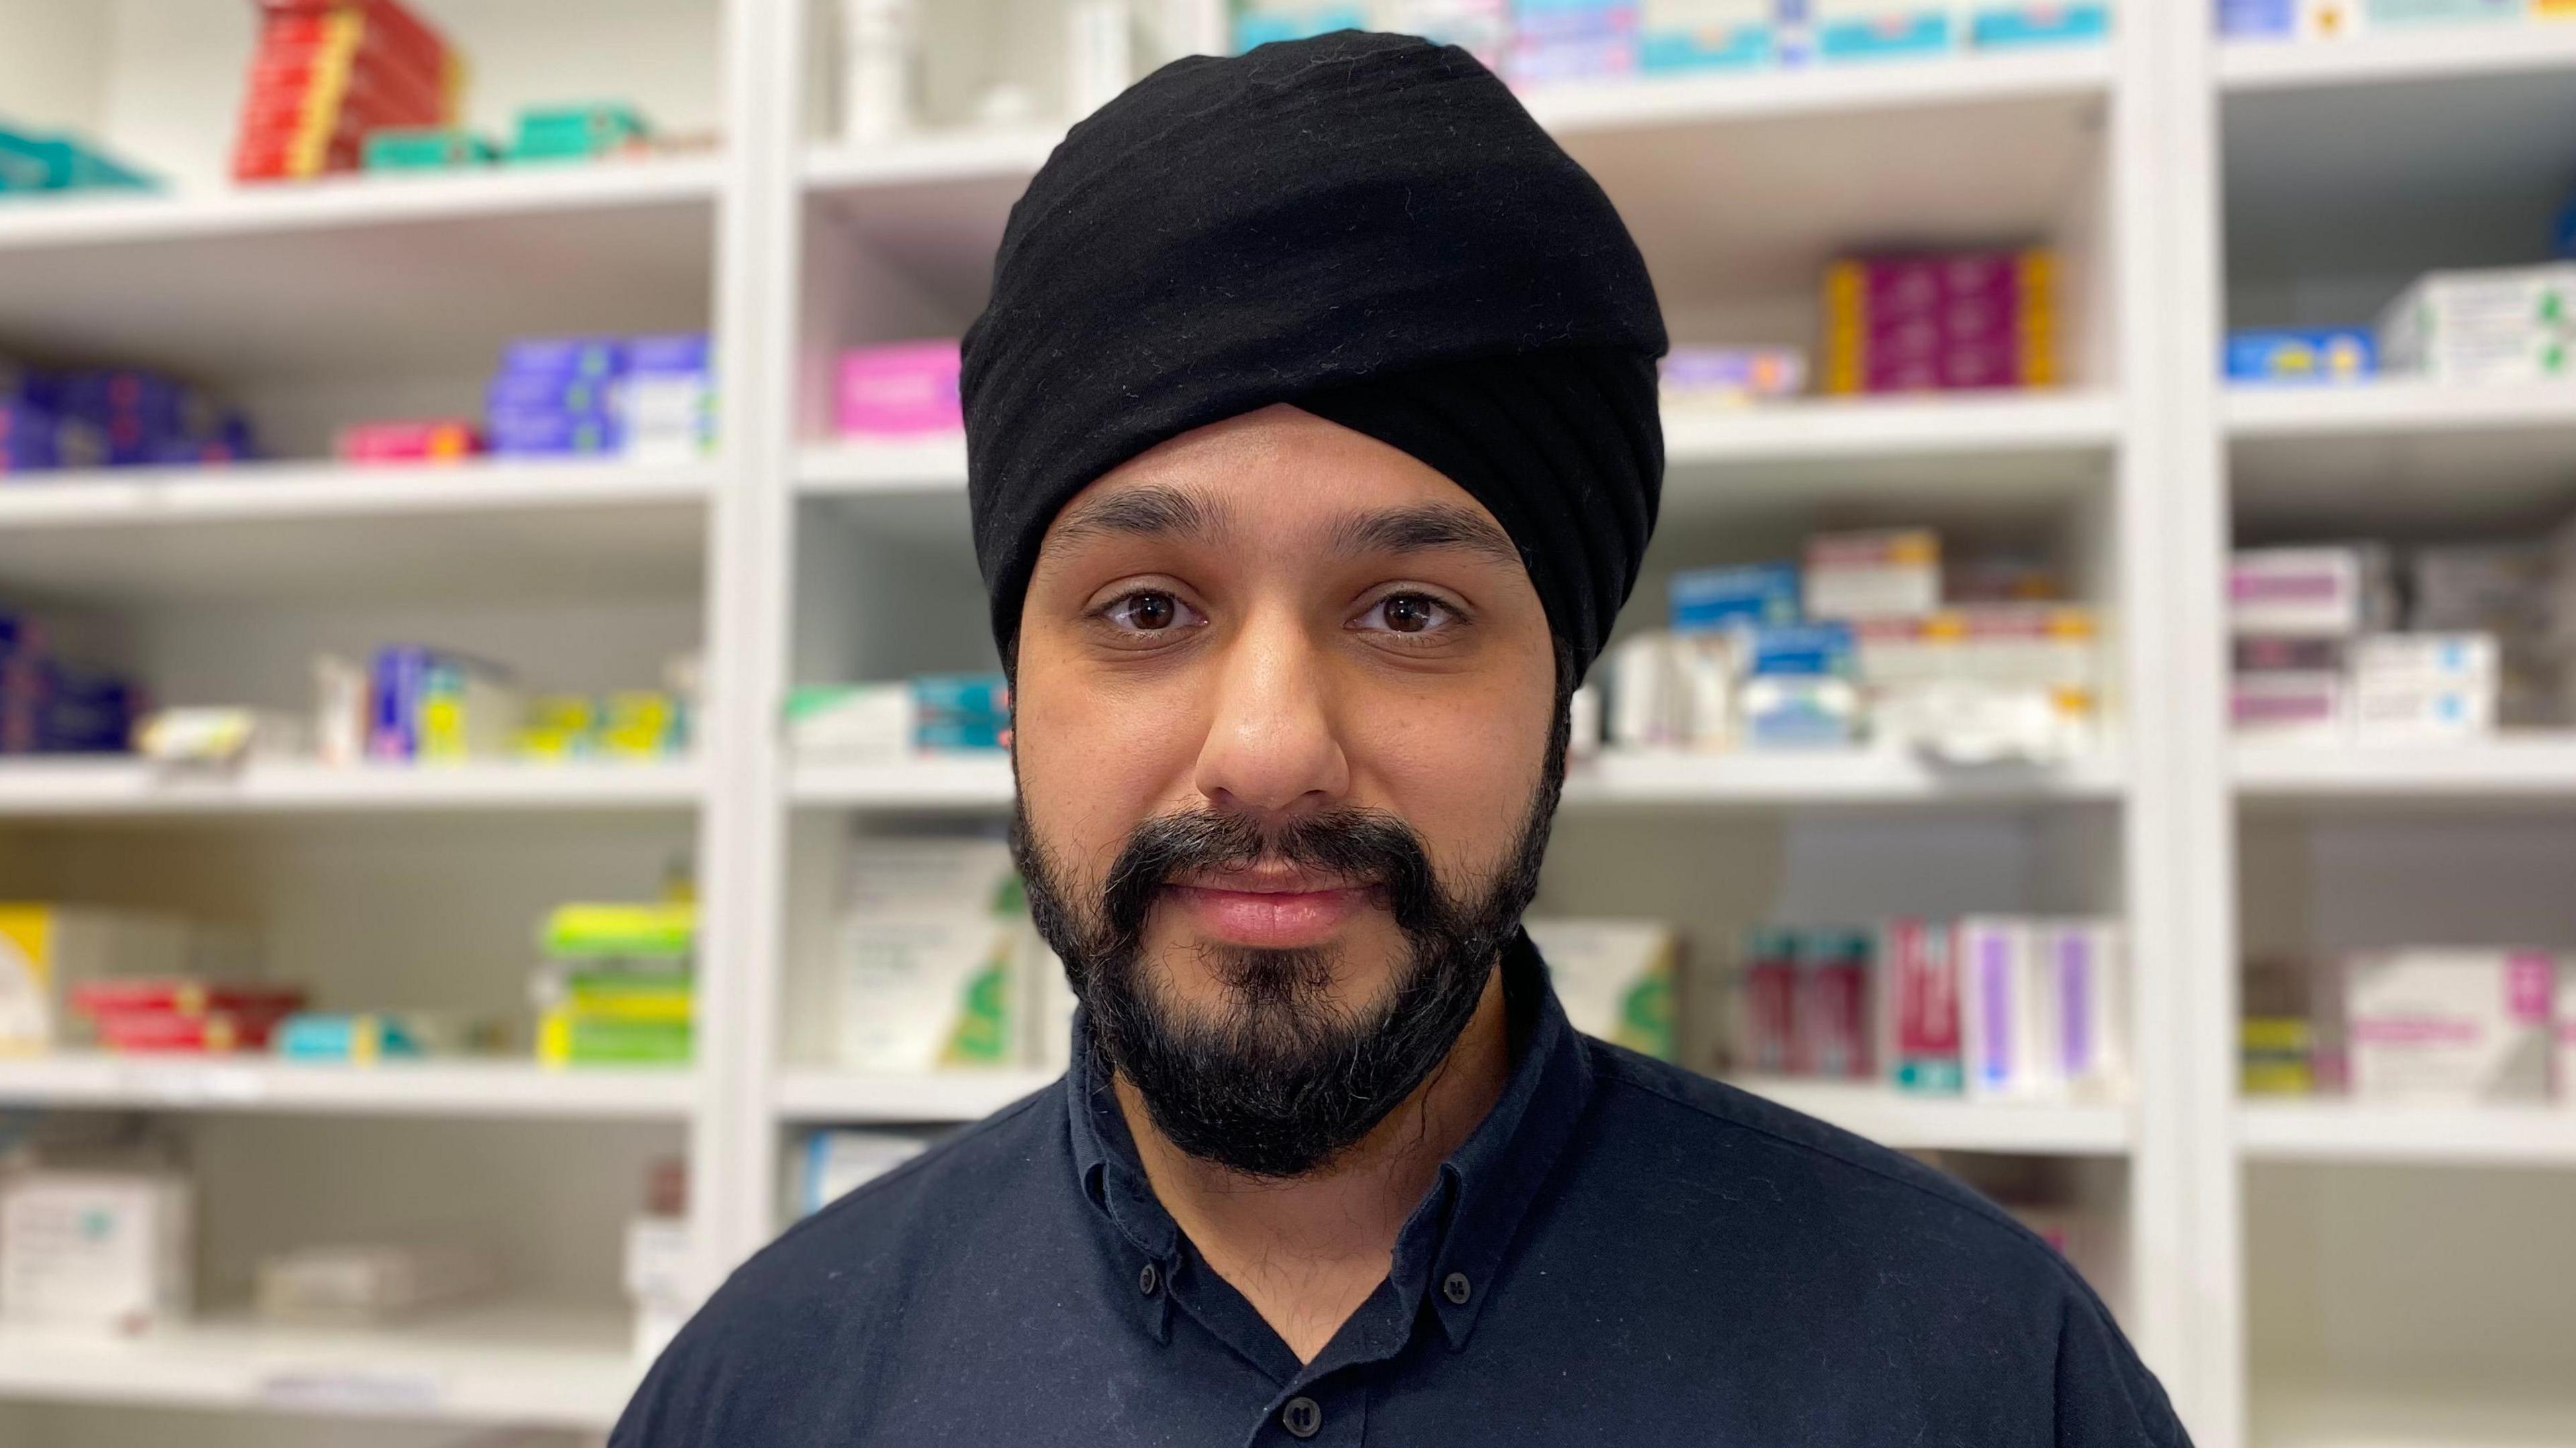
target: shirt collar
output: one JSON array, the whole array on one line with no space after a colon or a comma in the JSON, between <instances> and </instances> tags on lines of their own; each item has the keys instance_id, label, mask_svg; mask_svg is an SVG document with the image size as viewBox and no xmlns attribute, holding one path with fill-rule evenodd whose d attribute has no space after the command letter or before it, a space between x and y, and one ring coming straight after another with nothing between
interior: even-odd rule
<instances>
[{"instance_id":1,"label":"shirt collar","mask_svg":"<svg viewBox=\"0 0 2576 1448\"><path fill-rule=\"evenodd\" d=\"M1463 1348L1483 1307L1500 1286L1501 1268L1526 1213L1561 1156L1591 1095L1591 1064L1549 983L1544 962L1524 932L1516 932L1502 953L1501 967L1514 1026L1514 1064L1503 1091L1486 1118L1443 1164L1434 1184L1399 1232L1389 1279L1410 1321L1428 1302L1454 1349ZM1141 1253L1170 1269L1176 1261L1179 1231L1152 1191L1106 1071L1090 1053L1085 1019L1076 1014L1070 1067L1064 1079L1076 1180L1086 1199ZM1452 1276L1464 1277L1463 1304L1444 1286Z\"/></svg>"}]
</instances>

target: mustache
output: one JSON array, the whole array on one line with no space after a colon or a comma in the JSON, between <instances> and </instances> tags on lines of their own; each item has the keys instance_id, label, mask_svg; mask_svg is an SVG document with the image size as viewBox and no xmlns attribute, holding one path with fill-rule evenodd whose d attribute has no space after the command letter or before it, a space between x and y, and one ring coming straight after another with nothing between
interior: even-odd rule
<instances>
[{"instance_id":1,"label":"mustache","mask_svg":"<svg viewBox=\"0 0 2576 1448\"><path fill-rule=\"evenodd\" d=\"M1276 863L1372 884L1383 894L1399 928L1412 932L1431 924L1441 902L1426 845L1409 824L1389 812L1347 807L1310 815L1282 825L1267 826L1247 815L1199 811L1156 817L1136 826L1111 867L1102 886L1102 925L1123 943L1140 938L1157 893L1180 876Z\"/></svg>"}]
</instances>

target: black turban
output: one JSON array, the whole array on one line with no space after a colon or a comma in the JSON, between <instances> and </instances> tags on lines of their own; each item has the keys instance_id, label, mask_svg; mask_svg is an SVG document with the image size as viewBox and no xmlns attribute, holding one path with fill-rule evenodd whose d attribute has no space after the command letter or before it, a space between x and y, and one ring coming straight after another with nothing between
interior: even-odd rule
<instances>
[{"instance_id":1,"label":"black turban","mask_svg":"<svg viewBox=\"0 0 2576 1448\"><path fill-rule=\"evenodd\" d=\"M1405 37L1346 31L1224 58L1193 57L1167 65L1073 128L1012 209L996 262L992 302L965 336L962 383L974 535L998 644L1010 650L1040 541L1057 512L1092 480L1165 439L1275 403L1291 403L1410 453L1475 496L1510 534L1579 679L1632 588L1656 516L1664 461L1654 365L1667 341L1644 261L1607 198L1491 73L1463 51Z\"/></svg>"}]
</instances>

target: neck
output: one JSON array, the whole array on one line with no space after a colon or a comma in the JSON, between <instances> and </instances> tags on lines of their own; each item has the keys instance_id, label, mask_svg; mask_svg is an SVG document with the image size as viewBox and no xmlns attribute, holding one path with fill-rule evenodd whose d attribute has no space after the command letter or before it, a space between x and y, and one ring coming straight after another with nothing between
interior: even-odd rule
<instances>
[{"instance_id":1,"label":"neck","mask_svg":"<svg viewBox=\"0 0 2576 1448\"><path fill-rule=\"evenodd\" d=\"M1476 1011L1439 1068L1359 1143L1312 1174L1285 1180L1253 1177L1186 1155L1164 1137L1123 1075L1114 1082L1118 1100L1155 1195L1211 1268L1241 1292L1302 1361L1310 1361L1387 1276L1399 1230L1435 1181L1440 1166L1490 1113L1510 1073L1508 1027L1499 966L1489 978Z\"/></svg>"}]
</instances>

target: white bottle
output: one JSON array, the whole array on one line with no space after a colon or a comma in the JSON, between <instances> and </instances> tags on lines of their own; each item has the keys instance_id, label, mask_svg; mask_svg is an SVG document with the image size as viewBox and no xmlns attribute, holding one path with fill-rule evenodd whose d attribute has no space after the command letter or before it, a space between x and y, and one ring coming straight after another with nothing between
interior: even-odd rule
<instances>
[{"instance_id":1,"label":"white bottle","mask_svg":"<svg viewBox=\"0 0 2576 1448\"><path fill-rule=\"evenodd\" d=\"M855 146L883 142L911 129L915 112L920 43L916 0L841 0L844 71L842 96L844 140Z\"/></svg>"}]
</instances>

